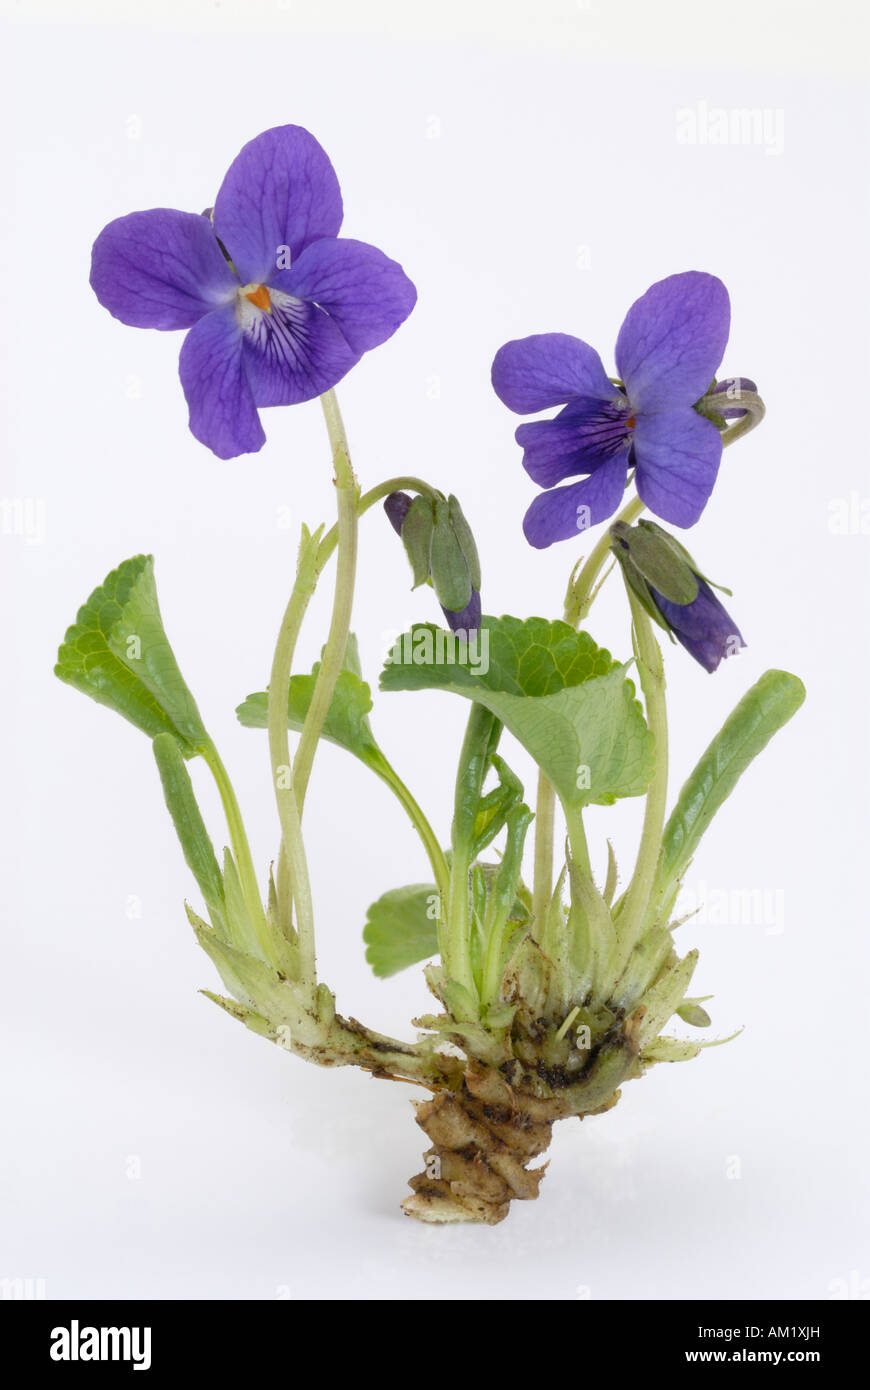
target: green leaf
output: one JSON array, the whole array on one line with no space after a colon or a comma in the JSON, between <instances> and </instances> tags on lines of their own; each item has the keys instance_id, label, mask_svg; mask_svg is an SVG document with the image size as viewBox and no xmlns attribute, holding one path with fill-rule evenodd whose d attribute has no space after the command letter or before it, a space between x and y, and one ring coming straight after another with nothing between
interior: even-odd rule
<instances>
[{"instance_id":1,"label":"green leaf","mask_svg":"<svg viewBox=\"0 0 870 1390\"><path fill-rule=\"evenodd\" d=\"M519 779L499 755L492 752L489 758L490 765L498 777L498 786L481 798L477 807L472 836L471 857L476 858L492 841L504 826L511 812L522 800L524 789Z\"/></svg>"},{"instance_id":2,"label":"green leaf","mask_svg":"<svg viewBox=\"0 0 870 1390\"><path fill-rule=\"evenodd\" d=\"M68 629L59 651L55 675L118 713L153 738L162 733L173 734L186 757L193 756L209 743L196 703L182 678L163 627L155 587L152 556L139 555L123 562L90 596L78 613L76 623Z\"/></svg>"},{"instance_id":3,"label":"green leaf","mask_svg":"<svg viewBox=\"0 0 870 1390\"><path fill-rule=\"evenodd\" d=\"M478 634L469 641L428 624L416 626L398 641L380 679L384 691L438 689L456 692L485 706L513 733L552 781L565 805L611 804L617 797L639 795L646 791L654 766L653 742L631 684L621 666L587 634L560 622L484 617Z\"/></svg>"},{"instance_id":4,"label":"green leaf","mask_svg":"<svg viewBox=\"0 0 870 1390\"><path fill-rule=\"evenodd\" d=\"M343 669L339 675L321 736L352 753L368 765L380 760L380 751L367 720L372 704L370 686L360 678L357 644L352 633L348 640ZM301 731L311 701L320 665L316 663L310 675L299 675L291 677L288 707L288 726L295 731ZM268 693L261 692L248 696L235 712L244 727L266 729L268 725Z\"/></svg>"},{"instance_id":5,"label":"green leaf","mask_svg":"<svg viewBox=\"0 0 870 1390\"><path fill-rule=\"evenodd\" d=\"M664 830L658 869L659 890L665 891L680 878L713 816L730 794L742 774L778 730L793 716L805 698L805 688L798 678L786 672L773 670L765 673L743 697L707 749L684 785Z\"/></svg>"},{"instance_id":6,"label":"green leaf","mask_svg":"<svg viewBox=\"0 0 870 1390\"><path fill-rule=\"evenodd\" d=\"M439 950L437 936L440 897L435 884L415 884L390 890L369 907L362 937L367 944L366 958L376 976L386 978L412 965L437 955ZM485 888L486 899L499 891L499 878L503 873L503 866L483 863L473 865L472 874L477 873ZM509 924L516 924L515 931L528 920L528 911L520 899L514 896L510 912L502 914ZM513 940L513 934L506 933L506 944Z\"/></svg>"},{"instance_id":7,"label":"green leaf","mask_svg":"<svg viewBox=\"0 0 870 1390\"><path fill-rule=\"evenodd\" d=\"M185 860L194 876L206 902L212 922L221 935L226 936L224 889L223 879L212 844L197 804L190 777L176 737L163 732L154 739L153 748L166 802L182 847Z\"/></svg>"},{"instance_id":8,"label":"green leaf","mask_svg":"<svg viewBox=\"0 0 870 1390\"><path fill-rule=\"evenodd\" d=\"M369 907L363 937L367 945L366 958L377 976L386 978L422 960L430 958L438 952L437 932L440 897L434 884L416 884L390 890Z\"/></svg>"},{"instance_id":9,"label":"green leaf","mask_svg":"<svg viewBox=\"0 0 870 1390\"><path fill-rule=\"evenodd\" d=\"M598 647L587 632L578 632L567 623L537 618L522 620L508 616L498 619L486 616L481 621L480 640L469 642L431 624L418 624L400 638L380 680L383 690L402 690L463 687L462 693L480 690L530 696L545 696L619 668L610 653Z\"/></svg>"}]
</instances>

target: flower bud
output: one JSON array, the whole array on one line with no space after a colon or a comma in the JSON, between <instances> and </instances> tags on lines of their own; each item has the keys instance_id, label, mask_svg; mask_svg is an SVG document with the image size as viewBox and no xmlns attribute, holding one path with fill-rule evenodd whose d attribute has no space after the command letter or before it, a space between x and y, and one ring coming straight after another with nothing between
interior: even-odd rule
<instances>
[{"instance_id":1,"label":"flower bud","mask_svg":"<svg viewBox=\"0 0 870 1390\"><path fill-rule=\"evenodd\" d=\"M747 378L733 377L714 382L711 392L717 399L719 412L725 420L742 418L747 414L746 408L740 408L740 398L744 392L758 393L756 383Z\"/></svg>"},{"instance_id":2,"label":"flower bud","mask_svg":"<svg viewBox=\"0 0 870 1390\"><path fill-rule=\"evenodd\" d=\"M644 520L633 527L617 522L611 528L612 550L620 564L626 583L653 619L684 647L709 672L715 671L723 658L734 654L745 645L740 632L687 551L674 537L652 522Z\"/></svg>"},{"instance_id":3,"label":"flower bud","mask_svg":"<svg viewBox=\"0 0 870 1390\"><path fill-rule=\"evenodd\" d=\"M412 568L415 588L425 582L432 583L449 626L455 631L473 631L479 626L481 616L479 559L473 536L456 497L433 499L420 495L412 499L405 493L395 492L384 500L384 509L394 529L401 537Z\"/></svg>"}]
</instances>

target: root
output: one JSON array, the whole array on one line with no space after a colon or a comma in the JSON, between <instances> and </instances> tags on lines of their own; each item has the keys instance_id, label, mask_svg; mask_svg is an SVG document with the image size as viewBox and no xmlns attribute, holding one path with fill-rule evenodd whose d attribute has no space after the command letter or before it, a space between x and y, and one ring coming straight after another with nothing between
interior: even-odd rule
<instances>
[{"instance_id":1,"label":"root","mask_svg":"<svg viewBox=\"0 0 870 1390\"><path fill-rule=\"evenodd\" d=\"M425 1170L409 1181L414 1193L401 1204L407 1214L431 1223L471 1222L495 1225L506 1217L513 1199L535 1199L547 1164L531 1170L526 1166L550 1146L552 1123L536 1121L520 1109L494 1105L471 1094L466 1081L461 1092L438 1094L431 1100L415 1104L417 1122L433 1142L425 1154Z\"/></svg>"},{"instance_id":2,"label":"root","mask_svg":"<svg viewBox=\"0 0 870 1390\"><path fill-rule=\"evenodd\" d=\"M604 1113L618 1101L620 1084L638 1073L638 1029L643 1012L638 1012L600 1049L582 1078L558 1091L541 1094L528 1089L520 1067L511 1074L513 1086L502 1072L469 1059L459 1085L437 1092L429 1101L415 1102L416 1120L432 1143L425 1153L425 1170L410 1180L412 1194L401 1204L406 1214L426 1222L497 1224L507 1216L512 1200L535 1200L548 1165L528 1166L548 1149L556 1119Z\"/></svg>"}]
</instances>

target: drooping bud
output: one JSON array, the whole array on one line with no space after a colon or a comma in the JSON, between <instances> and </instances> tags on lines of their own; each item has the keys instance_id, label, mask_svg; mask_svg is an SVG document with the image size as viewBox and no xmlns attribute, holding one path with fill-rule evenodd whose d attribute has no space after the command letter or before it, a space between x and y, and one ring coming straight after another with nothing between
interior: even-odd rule
<instances>
[{"instance_id":1,"label":"drooping bud","mask_svg":"<svg viewBox=\"0 0 870 1390\"><path fill-rule=\"evenodd\" d=\"M420 495L412 499L405 493L395 492L384 500L384 509L394 529L401 537L412 568L415 588L425 582L432 583L449 626L455 631L473 631L479 626L481 614L480 593L480 567L477 549L471 530L455 496L430 498Z\"/></svg>"},{"instance_id":2,"label":"drooping bud","mask_svg":"<svg viewBox=\"0 0 870 1390\"><path fill-rule=\"evenodd\" d=\"M653 523L640 522L633 527L623 523L616 523L611 527L612 549L641 600L647 600L650 585L671 601L680 604L689 604L696 598L698 591L698 579L692 560L675 539ZM656 615L647 601L646 605L655 619Z\"/></svg>"},{"instance_id":3,"label":"drooping bud","mask_svg":"<svg viewBox=\"0 0 870 1390\"><path fill-rule=\"evenodd\" d=\"M728 443L747 432L759 424L765 415L765 408L754 381L741 377L731 377L712 381L705 395L693 405L696 412L712 422L723 436L723 443Z\"/></svg>"},{"instance_id":4,"label":"drooping bud","mask_svg":"<svg viewBox=\"0 0 870 1390\"><path fill-rule=\"evenodd\" d=\"M619 562L627 585L653 619L684 647L709 672L715 671L723 658L734 654L746 645L742 635L687 551L675 538L651 521L643 520L633 527L621 522L611 526L612 551Z\"/></svg>"},{"instance_id":5,"label":"drooping bud","mask_svg":"<svg viewBox=\"0 0 870 1390\"><path fill-rule=\"evenodd\" d=\"M462 611L471 599L472 585L469 568L460 538L454 525L451 513L451 500L437 500L434 512L434 527L431 540L430 569L433 585L442 607L452 611Z\"/></svg>"},{"instance_id":6,"label":"drooping bud","mask_svg":"<svg viewBox=\"0 0 870 1390\"><path fill-rule=\"evenodd\" d=\"M407 494L398 492L389 495L384 501L384 508L394 528L403 541L411 566L414 578L413 588L429 581L431 547L434 519L430 502L421 495L412 499Z\"/></svg>"},{"instance_id":7,"label":"drooping bud","mask_svg":"<svg viewBox=\"0 0 870 1390\"><path fill-rule=\"evenodd\" d=\"M473 534L457 498L452 493L448 499L450 521L461 546L468 569L472 588L479 590L481 586L481 574L479 556Z\"/></svg>"},{"instance_id":8,"label":"drooping bud","mask_svg":"<svg viewBox=\"0 0 870 1390\"><path fill-rule=\"evenodd\" d=\"M747 409L739 404L741 397L744 393L750 393L757 394L757 384L748 378L734 377L714 382L711 393L718 398L720 414L726 419L743 418L747 413Z\"/></svg>"}]
</instances>

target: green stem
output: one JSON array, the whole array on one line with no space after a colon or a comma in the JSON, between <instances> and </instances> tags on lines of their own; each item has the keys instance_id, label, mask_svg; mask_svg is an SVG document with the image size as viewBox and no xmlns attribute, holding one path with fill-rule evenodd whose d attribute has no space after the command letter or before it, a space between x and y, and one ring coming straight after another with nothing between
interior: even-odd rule
<instances>
[{"instance_id":1,"label":"green stem","mask_svg":"<svg viewBox=\"0 0 870 1390\"><path fill-rule=\"evenodd\" d=\"M609 524L581 568L576 581L571 583L565 604L564 620L577 628L587 615L594 595L594 586L599 574L610 554L611 539ZM613 520L627 524L633 523L644 509L644 504L639 497L634 497Z\"/></svg>"},{"instance_id":2,"label":"green stem","mask_svg":"<svg viewBox=\"0 0 870 1390\"><path fill-rule=\"evenodd\" d=\"M729 425L722 434L723 449L753 430L764 418L766 410L763 400L755 392L742 392L732 397L726 392L712 395L707 398L714 410L720 403L723 409L736 404L747 411L745 415Z\"/></svg>"},{"instance_id":3,"label":"green stem","mask_svg":"<svg viewBox=\"0 0 870 1390\"><path fill-rule=\"evenodd\" d=\"M276 888L279 924L289 935L291 912L295 902L300 978L313 986L316 980L315 935L309 876L301 831L301 817L311 766L344 659L351 616L356 566L359 491L350 463L342 420L333 390L320 397L332 450L338 501L338 565L332 617L312 698L307 712L293 764L290 769L287 712L293 654L299 627L322 564L319 550L307 576L302 575L302 563L279 636L270 681L268 715L270 748L282 833Z\"/></svg>"},{"instance_id":4,"label":"green stem","mask_svg":"<svg viewBox=\"0 0 870 1390\"><path fill-rule=\"evenodd\" d=\"M552 895L552 885L555 809L555 791L543 772L539 772L536 805L533 893L533 910L536 923L542 924ZM564 621L577 628L586 616L597 591L596 581L610 554L610 529L608 525L581 568L575 582L572 577L565 603ZM634 497L623 509L615 520L630 524L639 516L645 506L639 497Z\"/></svg>"},{"instance_id":5,"label":"green stem","mask_svg":"<svg viewBox=\"0 0 870 1390\"><path fill-rule=\"evenodd\" d=\"M552 892L552 881L555 792L543 773L539 772L536 808L533 902L536 920L541 920L538 914L545 911ZM576 581L572 576L565 602L564 621L578 628L588 613L599 586L597 581L610 553L610 526L608 526L580 569ZM728 397L726 392L721 398L722 405L732 405L737 401L748 413L725 429L721 437L724 449L757 426L765 416L765 404L756 393L742 392L739 397ZM614 520L632 525L644 509L644 504L637 495L624 507ZM715 407L719 399L712 395L709 399Z\"/></svg>"},{"instance_id":6,"label":"green stem","mask_svg":"<svg viewBox=\"0 0 870 1390\"><path fill-rule=\"evenodd\" d=\"M380 483L360 497L357 508L357 514L360 518L377 502L395 491L413 491L436 500L441 498L442 494L421 479L411 476L399 476ZM318 569L322 568L337 547L339 536L338 524L336 524L323 536L318 553Z\"/></svg>"},{"instance_id":7,"label":"green stem","mask_svg":"<svg viewBox=\"0 0 870 1390\"><path fill-rule=\"evenodd\" d=\"M655 771L647 793L641 838L634 872L619 911L617 977L629 956L649 902L654 883L665 819L668 773L668 738L664 673L661 652L655 637L649 615L634 594L629 591L639 677L645 700L647 722L655 740Z\"/></svg>"},{"instance_id":8,"label":"green stem","mask_svg":"<svg viewBox=\"0 0 870 1390\"><path fill-rule=\"evenodd\" d=\"M504 853L490 892L485 925L486 944L482 977L481 1001L487 1009L499 1000L504 970L504 936L516 895L516 890L522 867L522 857L526 834L532 818L529 808L522 803L512 810L508 818Z\"/></svg>"},{"instance_id":9,"label":"green stem","mask_svg":"<svg viewBox=\"0 0 870 1390\"><path fill-rule=\"evenodd\" d=\"M302 898L309 906L301 908L310 920L310 894L305 856L299 842L300 814L290 768L289 737L286 714L294 652L300 628L321 572L339 544L341 526L337 522L322 538L304 536L296 579L279 631L269 683L268 721L270 752L282 835L276 875L276 890L279 924L289 933L295 884L301 885ZM408 489L435 497L441 494L417 477L402 475L385 481L367 492L357 503L357 516L361 516L383 497L396 490ZM342 440L343 436L339 421L333 416Z\"/></svg>"},{"instance_id":10,"label":"green stem","mask_svg":"<svg viewBox=\"0 0 870 1390\"><path fill-rule=\"evenodd\" d=\"M337 523L324 535L306 544L304 538L295 585L283 617L276 646L269 686L269 737L272 769L289 767L289 737L278 692L286 689L288 696L293 657L300 628L321 572L338 546L339 528ZM276 783L279 815L282 819L282 839L276 874L276 891L279 907L279 920L289 928L292 905L290 866L285 844L295 822L288 798ZM360 517L383 497L394 491L406 489L434 497L442 495L424 481L413 476L401 476L384 481L369 491L359 501L356 514Z\"/></svg>"},{"instance_id":11,"label":"green stem","mask_svg":"<svg viewBox=\"0 0 870 1390\"><path fill-rule=\"evenodd\" d=\"M565 809L565 814L571 858L574 865L588 877L591 873L590 861L586 836L582 818L582 811L578 808L569 810Z\"/></svg>"},{"instance_id":12,"label":"green stem","mask_svg":"<svg viewBox=\"0 0 870 1390\"><path fill-rule=\"evenodd\" d=\"M446 917L446 934L444 954L444 967L448 978L456 980L465 987L473 999L476 995L470 956L469 884L470 858L467 846L453 850Z\"/></svg>"},{"instance_id":13,"label":"green stem","mask_svg":"<svg viewBox=\"0 0 870 1390\"><path fill-rule=\"evenodd\" d=\"M474 825L497 723L495 717L482 706L474 704L469 717L457 772L454 813L451 836L452 856L444 962L446 974L464 986L474 1000L476 996L470 953L469 876Z\"/></svg>"},{"instance_id":14,"label":"green stem","mask_svg":"<svg viewBox=\"0 0 870 1390\"><path fill-rule=\"evenodd\" d=\"M450 870L436 835L424 813L408 788L379 749L377 757L366 763L391 789L407 813L425 848L431 864L443 906L448 902L450 887Z\"/></svg>"},{"instance_id":15,"label":"green stem","mask_svg":"<svg viewBox=\"0 0 870 1390\"><path fill-rule=\"evenodd\" d=\"M292 780L301 820L313 760L344 660L350 626L355 584L358 537L358 512L359 490L351 465L342 419L334 391L330 389L321 399L332 451L338 502L338 560L332 616L311 701L304 722L293 764Z\"/></svg>"},{"instance_id":16,"label":"green stem","mask_svg":"<svg viewBox=\"0 0 870 1390\"><path fill-rule=\"evenodd\" d=\"M275 649L269 683L267 720L270 757L281 831L281 841L276 879L277 914L279 926L284 935L290 938L293 892L301 884L302 899L310 901L310 891L307 887L307 868L299 839L300 820L292 779L289 748L288 707L292 663L299 631L319 574L318 557L318 538L303 532L295 583L282 620Z\"/></svg>"},{"instance_id":17,"label":"green stem","mask_svg":"<svg viewBox=\"0 0 870 1390\"><path fill-rule=\"evenodd\" d=\"M272 960L274 954L267 921L260 896L249 843L234 788L224 765L213 742L210 739L202 751L202 755L211 772L218 789L226 819L235 861L248 913L257 938L267 960Z\"/></svg>"},{"instance_id":18,"label":"green stem","mask_svg":"<svg viewBox=\"0 0 870 1390\"><path fill-rule=\"evenodd\" d=\"M539 772L537 790L535 821L532 909L534 937L539 941L544 925L552 892L552 874L556 801L554 788L543 772Z\"/></svg>"}]
</instances>

